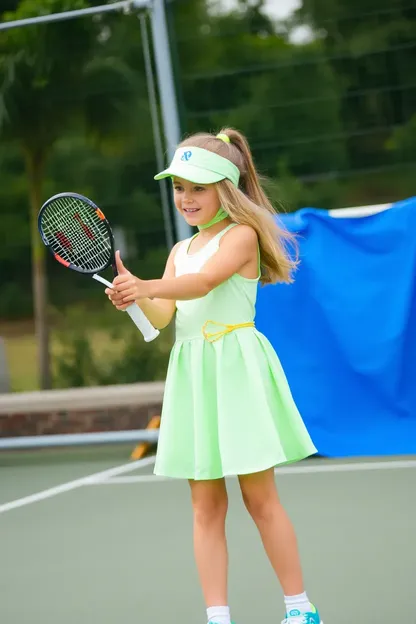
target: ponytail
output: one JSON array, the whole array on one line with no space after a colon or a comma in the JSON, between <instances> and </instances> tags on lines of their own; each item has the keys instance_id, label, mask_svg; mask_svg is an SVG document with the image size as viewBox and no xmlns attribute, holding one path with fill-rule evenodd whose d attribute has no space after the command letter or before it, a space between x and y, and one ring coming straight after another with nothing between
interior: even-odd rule
<instances>
[{"instance_id":1,"label":"ponytail","mask_svg":"<svg viewBox=\"0 0 416 624\"><path fill-rule=\"evenodd\" d=\"M276 211L263 189L260 181L260 177L256 169L247 139L237 130L227 127L220 130L217 135L202 133L196 134L184 140L180 145L199 147L209 150L227 158L237 166L240 172L240 181L238 190L229 180L225 179L216 184L221 204L233 222L250 226L256 231L259 241L261 272L260 283L292 282L291 272L297 267L297 260L292 259L286 247L286 243L290 243L295 246L295 236L277 224Z\"/></svg>"},{"instance_id":2,"label":"ponytail","mask_svg":"<svg viewBox=\"0 0 416 624\"><path fill-rule=\"evenodd\" d=\"M230 128L225 128L219 132L229 137L230 143L238 149L242 158L242 166L240 170L241 176L240 182L241 190L257 205L266 207L273 213L275 212L264 192L260 182L260 177L255 167L250 147L246 138L237 130Z\"/></svg>"}]
</instances>

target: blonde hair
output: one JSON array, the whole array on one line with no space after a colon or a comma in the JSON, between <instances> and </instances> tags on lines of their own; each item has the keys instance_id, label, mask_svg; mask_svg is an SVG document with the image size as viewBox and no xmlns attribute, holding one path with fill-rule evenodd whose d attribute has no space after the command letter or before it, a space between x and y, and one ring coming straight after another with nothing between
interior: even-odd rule
<instances>
[{"instance_id":1,"label":"blonde hair","mask_svg":"<svg viewBox=\"0 0 416 624\"><path fill-rule=\"evenodd\" d=\"M235 187L232 182L226 179L216 183L220 203L233 222L250 226L256 231L259 241L261 272L260 282L263 284L281 282L289 283L293 281L291 274L298 264L297 260L291 259L285 244L290 243L295 246L295 236L279 226L276 221L276 211L262 188L259 175L256 170L249 145L245 137L238 131L232 128L222 128L219 133L225 135L230 139L229 143L209 133L198 133L190 136L180 143L180 147L191 146L203 148L218 154L228 159L236 165L240 172L240 179L239 188Z\"/></svg>"}]
</instances>

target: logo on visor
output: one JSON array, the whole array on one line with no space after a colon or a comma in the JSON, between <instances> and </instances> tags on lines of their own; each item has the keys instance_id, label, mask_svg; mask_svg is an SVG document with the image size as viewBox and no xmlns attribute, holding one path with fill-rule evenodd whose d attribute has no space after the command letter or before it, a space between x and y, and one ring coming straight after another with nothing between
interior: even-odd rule
<instances>
[{"instance_id":1,"label":"logo on visor","mask_svg":"<svg viewBox=\"0 0 416 624\"><path fill-rule=\"evenodd\" d=\"M190 151L185 151L181 158L182 161L189 161L192 155L192 152Z\"/></svg>"}]
</instances>

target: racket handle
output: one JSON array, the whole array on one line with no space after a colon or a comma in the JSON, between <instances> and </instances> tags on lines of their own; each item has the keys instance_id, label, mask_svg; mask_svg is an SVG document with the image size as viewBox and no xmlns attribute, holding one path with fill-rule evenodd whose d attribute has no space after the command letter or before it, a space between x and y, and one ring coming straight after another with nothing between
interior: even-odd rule
<instances>
[{"instance_id":1,"label":"racket handle","mask_svg":"<svg viewBox=\"0 0 416 624\"><path fill-rule=\"evenodd\" d=\"M153 340L158 337L160 332L154 328L143 312L137 304L133 303L125 310L128 314L137 327L141 332L145 341L149 342ZM96 280L109 287L109 288L113 288L113 284L95 273L92 277Z\"/></svg>"},{"instance_id":2,"label":"racket handle","mask_svg":"<svg viewBox=\"0 0 416 624\"><path fill-rule=\"evenodd\" d=\"M159 331L153 327L139 306L135 302L125 310L143 335L143 337L146 342L150 342L159 336Z\"/></svg>"}]
</instances>

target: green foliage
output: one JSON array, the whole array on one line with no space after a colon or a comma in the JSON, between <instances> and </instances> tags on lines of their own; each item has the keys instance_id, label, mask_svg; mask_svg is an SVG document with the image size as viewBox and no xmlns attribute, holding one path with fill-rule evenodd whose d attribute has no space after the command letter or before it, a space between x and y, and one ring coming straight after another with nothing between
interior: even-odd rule
<instances>
[{"instance_id":1,"label":"green foliage","mask_svg":"<svg viewBox=\"0 0 416 624\"><path fill-rule=\"evenodd\" d=\"M73 96L81 89L84 60L91 54L93 42L91 21L74 20L58 23L53 27L16 28L0 34L0 75L1 91L0 128L6 136L11 136L19 141L26 150L43 156L66 126L69 116L73 113L74 105ZM37 1L23 0L14 13L6 14L6 20L21 19L38 15L40 10L46 13L58 12L70 8L84 8L89 5L83 0L42 0L42 8ZM71 47L71 63L68 62L68 51ZM70 45L77 40L77 46Z\"/></svg>"},{"instance_id":2,"label":"green foliage","mask_svg":"<svg viewBox=\"0 0 416 624\"><path fill-rule=\"evenodd\" d=\"M304 0L297 14L299 22L307 21L318 32L324 33L323 42L332 67L340 79L341 119L347 133L345 140L351 164L354 169L389 165L391 161L386 142L397 129L406 125L414 111L414 93L413 66L414 44L416 33L416 12L406 0L385 0L375 3L370 0Z\"/></svg>"},{"instance_id":3,"label":"green foliage","mask_svg":"<svg viewBox=\"0 0 416 624\"><path fill-rule=\"evenodd\" d=\"M401 162L408 160L413 161L416 159L416 114L411 117L408 123L394 131L391 137L387 142L387 148L393 152L397 159Z\"/></svg>"},{"instance_id":4,"label":"green foliage","mask_svg":"<svg viewBox=\"0 0 416 624\"><path fill-rule=\"evenodd\" d=\"M109 385L117 383L133 383L145 381L163 380L166 374L171 344L171 329L164 330L156 340L150 343L145 343L137 329L130 325L130 321L126 318L114 330L114 325L104 322L97 316L97 325L85 325L85 309L72 309L65 319L65 327L56 333L57 344L54 361L54 387L58 388Z\"/></svg>"},{"instance_id":5,"label":"green foliage","mask_svg":"<svg viewBox=\"0 0 416 624\"><path fill-rule=\"evenodd\" d=\"M113 215L123 205L128 207L131 216L140 205L137 201L137 174L142 158L137 139L141 124L142 146L150 146L152 138L151 126L137 116L136 111L148 113L146 82L141 68L125 62L119 40L117 56L113 50L113 33L117 26L112 19L79 19L27 28L18 28L0 33L0 153L1 173L0 195L4 237L8 239L0 252L5 255L6 294L15 292L16 276L20 277L20 287L30 292L30 245L37 258L43 258L44 250L36 229L32 227L32 242L27 214L30 205L33 223L42 200L53 193L69 189L85 193L97 201L116 225L125 226L133 221L126 216L121 222ZM5 20L19 19L39 14L84 8L90 5L84 0L22 0L14 13L5 14ZM58 304L71 277L50 265L52 284L50 289L52 305ZM28 315L27 297L22 293L20 305L10 306L10 296L3 297L0 307L0 316ZM151 229L160 231L162 216L156 206L149 221ZM146 206L150 203L146 191L140 191L139 202ZM138 28L135 20L130 37L137 36ZM12 266L14 270L13 283L9 283L11 271ZM128 169L131 173L127 180L124 172ZM157 245L164 239L159 235ZM10 231L17 233L10 238ZM132 247L138 242L131 240Z\"/></svg>"}]
</instances>

